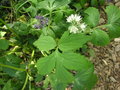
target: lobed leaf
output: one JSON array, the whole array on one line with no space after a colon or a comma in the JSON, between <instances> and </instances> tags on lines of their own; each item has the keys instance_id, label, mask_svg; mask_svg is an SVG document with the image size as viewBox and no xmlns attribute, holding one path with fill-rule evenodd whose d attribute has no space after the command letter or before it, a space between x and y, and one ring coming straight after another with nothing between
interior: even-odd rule
<instances>
[{"instance_id":1,"label":"lobed leaf","mask_svg":"<svg viewBox=\"0 0 120 90\"><path fill-rule=\"evenodd\" d=\"M44 75L48 74L54 69L56 60L55 59L54 55L52 53L52 55L42 58L39 59L36 65L38 70L39 74Z\"/></svg>"},{"instance_id":2,"label":"lobed leaf","mask_svg":"<svg viewBox=\"0 0 120 90\"><path fill-rule=\"evenodd\" d=\"M34 44L39 50L44 51L48 51L55 48L56 47L56 43L54 39L50 36L40 36L38 40L34 42Z\"/></svg>"},{"instance_id":3,"label":"lobed leaf","mask_svg":"<svg viewBox=\"0 0 120 90\"><path fill-rule=\"evenodd\" d=\"M108 24L105 26L108 28L108 32L110 33L108 33L110 37L111 38L115 38L120 37L120 9L118 7L111 5L107 7L105 11L106 11L108 19L107 22Z\"/></svg>"},{"instance_id":4,"label":"lobed leaf","mask_svg":"<svg viewBox=\"0 0 120 90\"><path fill-rule=\"evenodd\" d=\"M92 71L87 70L89 71L82 71L77 74L75 80L73 88L73 90L91 90L93 88L97 81L97 76L94 74L90 72Z\"/></svg>"},{"instance_id":5,"label":"lobed leaf","mask_svg":"<svg viewBox=\"0 0 120 90\"><path fill-rule=\"evenodd\" d=\"M62 51L70 51L70 50L75 50L81 48L84 44L87 43L91 38L91 37L80 33L80 34L71 34L71 35L66 35L67 32L64 33L60 40L58 46L60 50L62 50ZM65 35L66 35L66 36Z\"/></svg>"},{"instance_id":6,"label":"lobed leaf","mask_svg":"<svg viewBox=\"0 0 120 90\"><path fill-rule=\"evenodd\" d=\"M11 85L11 80L7 81L7 82L3 88L2 90L13 90L12 86Z\"/></svg>"},{"instance_id":7,"label":"lobed leaf","mask_svg":"<svg viewBox=\"0 0 120 90\"><path fill-rule=\"evenodd\" d=\"M73 53L61 53L57 51L52 54L52 55L39 59L36 65L39 72L39 74L43 75L50 74L52 72L54 72L54 76L55 74L54 78L58 80L57 81L64 83L69 83L73 81L74 79L73 75L67 70L75 70L79 71L88 69L90 67L92 68L91 70L93 71L93 66L86 58L81 55Z\"/></svg>"},{"instance_id":8,"label":"lobed leaf","mask_svg":"<svg viewBox=\"0 0 120 90\"><path fill-rule=\"evenodd\" d=\"M85 21L89 26L94 27L98 25L99 24L100 16L98 9L97 9L93 7L89 7L89 8L85 10L86 15L87 14L84 19Z\"/></svg>"},{"instance_id":9,"label":"lobed leaf","mask_svg":"<svg viewBox=\"0 0 120 90\"><path fill-rule=\"evenodd\" d=\"M110 40L108 34L104 31L99 29L95 29L92 34L92 39L93 37L92 42L92 43L96 45L103 46L109 44Z\"/></svg>"},{"instance_id":10,"label":"lobed leaf","mask_svg":"<svg viewBox=\"0 0 120 90\"><path fill-rule=\"evenodd\" d=\"M53 10L57 9L70 3L70 0L47 0L43 1L42 0L39 4L38 2L38 8L40 9Z\"/></svg>"},{"instance_id":11,"label":"lobed leaf","mask_svg":"<svg viewBox=\"0 0 120 90\"><path fill-rule=\"evenodd\" d=\"M112 24L116 23L117 20L120 19L120 9L116 6L111 5L107 7L105 11L106 11L107 15L107 20L108 18L107 22L108 24Z\"/></svg>"}]
</instances>

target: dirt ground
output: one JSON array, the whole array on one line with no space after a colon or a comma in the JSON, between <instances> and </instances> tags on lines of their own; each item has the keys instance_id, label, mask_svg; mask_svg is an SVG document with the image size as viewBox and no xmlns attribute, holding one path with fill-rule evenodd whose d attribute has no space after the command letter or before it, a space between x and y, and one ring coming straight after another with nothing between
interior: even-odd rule
<instances>
[{"instance_id":1,"label":"dirt ground","mask_svg":"<svg viewBox=\"0 0 120 90\"><path fill-rule=\"evenodd\" d=\"M97 74L99 79L97 84L93 90L120 90L120 38L118 38L116 39L107 46L103 47L97 47L93 46L96 56L92 59L91 59L95 66L95 71Z\"/></svg>"},{"instance_id":2,"label":"dirt ground","mask_svg":"<svg viewBox=\"0 0 120 90\"><path fill-rule=\"evenodd\" d=\"M108 45L104 47L99 47L91 46L94 50L96 55L95 56L93 59L91 59L95 66L95 71L97 74L99 79L97 84L93 90L120 90L120 38L117 38L115 39ZM120 0L114 0L114 3L114 4L120 8ZM113 3L113 2L109 2L112 3Z\"/></svg>"}]
</instances>

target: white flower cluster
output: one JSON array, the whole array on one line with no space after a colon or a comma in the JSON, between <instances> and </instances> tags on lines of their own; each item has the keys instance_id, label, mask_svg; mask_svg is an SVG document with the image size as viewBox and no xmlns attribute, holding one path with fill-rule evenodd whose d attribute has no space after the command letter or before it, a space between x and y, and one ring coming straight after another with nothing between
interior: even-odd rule
<instances>
[{"instance_id":1,"label":"white flower cluster","mask_svg":"<svg viewBox=\"0 0 120 90\"><path fill-rule=\"evenodd\" d=\"M76 14L74 16L73 14L71 15L67 18L67 22L71 23L73 25L68 28L70 31L70 33L74 33L74 34L82 32L80 31L85 31L87 25L84 23L82 23L82 17Z\"/></svg>"},{"instance_id":2,"label":"white flower cluster","mask_svg":"<svg viewBox=\"0 0 120 90\"><path fill-rule=\"evenodd\" d=\"M72 21L78 22L82 19L81 16L76 15L78 14L73 15L73 14L67 18L67 22L74 22Z\"/></svg>"}]
</instances>

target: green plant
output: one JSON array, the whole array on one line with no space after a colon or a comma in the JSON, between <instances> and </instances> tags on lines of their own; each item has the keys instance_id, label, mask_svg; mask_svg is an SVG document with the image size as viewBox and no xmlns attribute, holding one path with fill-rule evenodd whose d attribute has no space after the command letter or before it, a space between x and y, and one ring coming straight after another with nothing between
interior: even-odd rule
<instances>
[{"instance_id":1,"label":"green plant","mask_svg":"<svg viewBox=\"0 0 120 90\"><path fill-rule=\"evenodd\" d=\"M94 45L103 46L108 45L111 39L118 37L120 37L120 26L119 28L120 22L119 23L120 15L120 9L115 6L111 5L106 7L105 11L107 16L107 22L103 25L99 25L100 15L99 10L93 7L87 8L82 15L83 16L79 15L69 6L70 0L27 0L32 3L30 7L24 10L32 16L28 21L17 21L11 24L6 24L1 18L0 21L7 27L1 27L0 38L0 75L3 77L0 80L1 84L0 84L3 90L9 89L14 90L21 90L19 89L26 90L24 89L35 90L40 89L44 90L48 88L55 90L65 90L65 88L70 87L74 90L91 90L94 86L97 81L97 77L94 71L94 65L90 61L83 53L82 49L87 48L87 43L93 43ZM34 85L38 83L42 83L43 81L43 85ZM8 82L5 84L6 80ZM105 28L105 31L102 29ZM35 16L35 18L31 18ZM33 8L35 9L30 9Z\"/></svg>"}]
</instances>

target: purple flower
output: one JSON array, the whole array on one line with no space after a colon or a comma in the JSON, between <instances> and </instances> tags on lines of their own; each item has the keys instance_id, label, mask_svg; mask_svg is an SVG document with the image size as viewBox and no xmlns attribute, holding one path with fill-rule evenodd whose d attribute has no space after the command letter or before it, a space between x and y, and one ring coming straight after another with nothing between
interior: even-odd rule
<instances>
[{"instance_id":1,"label":"purple flower","mask_svg":"<svg viewBox=\"0 0 120 90\"><path fill-rule=\"evenodd\" d=\"M48 18L46 18L42 16L38 16L34 17L37 19L37 24L34 24L34 28L39 29L43 28L44 26L48 25Z\"/></svg>"},{"instance_id":2,"label":"purple flower","mask_svg":"<svg viewBox=\"0 0 120 90\"><path fill-rule=\"evenodd\" d=\"M39 20L41 20L45 18L42 16L36 16L35 18Z\"/></svg>"},{"instance_id":3,"label":"purple flower","mask_svg":"<svg viewBox=\"0 0 120 90\"><path fill-rule=\"evenodd\" d=\"M41 25L35 24L34 27L36 29L41 29L43 27Z\"/></svg>"}]
</instances>

